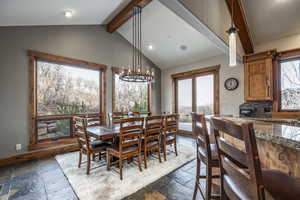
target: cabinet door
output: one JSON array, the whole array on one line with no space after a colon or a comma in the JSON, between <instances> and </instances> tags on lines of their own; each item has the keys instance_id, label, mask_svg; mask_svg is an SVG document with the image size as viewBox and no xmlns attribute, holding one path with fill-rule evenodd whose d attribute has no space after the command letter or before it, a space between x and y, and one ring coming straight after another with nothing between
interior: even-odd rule
<instances>
[{"instance_id":1,"label":"cabinet door","mask_svg":"<svg viewBox=\"0 0 300 200\"><path fill-rule=\"evenodd\" d=\"M272 67L272 60L273 59L269 58L268 59L258 60L250 62L245 64L245 99L248 100L272 100L273 98L273 93L271 85L272 85Z\"/></svg>"}]
</instances>

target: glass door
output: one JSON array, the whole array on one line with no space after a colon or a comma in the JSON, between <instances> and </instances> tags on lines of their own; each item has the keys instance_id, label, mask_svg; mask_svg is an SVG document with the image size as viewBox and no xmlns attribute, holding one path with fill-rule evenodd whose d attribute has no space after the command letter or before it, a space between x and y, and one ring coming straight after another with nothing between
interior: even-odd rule
<instances>
[{"instance_id":1,"label":"glass door","mask_svg":"<svg viewBox=\"0 0 300 200\"><path fill-rule=\"evenodd\" d=\"M214 114L214 75L212 74L208 74L210 75L204 75L196 77L196 112L200 114L210 115Z\"/></svg>"},{"instance_id":2,"label":"glass door","mask_svg":"<svg viewBox=\"0 0 300 200\"><path fill-rule=\"evenodd\" d=\"M177 91L177 96L178 100L177 105L178 112L180 116L179 119L179 129L182 130L187 131L191 131L192 129L192 125L191 127L192 122L191 115L193 105L192 82L192 78L189 79L179 80L178 79L177 86L178 90Z\"/></svg>"}]
</instances>

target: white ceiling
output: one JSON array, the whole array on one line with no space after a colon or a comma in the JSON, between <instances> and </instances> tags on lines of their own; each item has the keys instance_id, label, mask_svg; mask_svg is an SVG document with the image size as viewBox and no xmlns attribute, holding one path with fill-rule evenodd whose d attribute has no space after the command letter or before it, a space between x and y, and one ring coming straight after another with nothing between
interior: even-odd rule
<instances>
[{"instance_id":1,"label":"white ceiling","mask_svg":"<svg viewBox=\"0 0 300 200\"><path fill-rule=\"evenodd\" d=\"M249 23L249 27L253 37L254 43L257 44L281 38L287 36L300 33L300 0L243 0L244 5L248 23Z\"/></svg>"},{"instance_id":2,"label":"white ceiling","mask_svg":"<svg viewBox=\"0 0 300 200\"><path fill-rule=\"evenodd\" d=\"M110 18L128 3L131 0L0 0L0 26L13 26L36 25L68 25L91 24L106 24ZM70 19L65 18L64 13L67 10L71 10L74 14L72 18Z\"/></svg>"},{"instance_id":3,"label":"white ceiling","mask_svg":"<svg viewBox=\"0 0 300 200\"><path fill-rule=\"evenodd\" d=\"M223 54L214 44L203 35L197 31L157 0L155 0L143 9L142 16L142 39L143 53L160 68L164 69L170 67L193 63L200 60L218 55ZM132 20L130 20L117 30L119 33L130 42L132 42ZM188 48L184 51L180 49L180 45L184 45ZM147 47L149 44L153 45L154 49L150 51Z\"/></svg>"},{"instance_id":4,"label":"white ceiling","mask_svg":"<svg viewBox=\"0 0 300 200\"><path fill-rule=\"evenodd\" d=\"M222 51L217 48L214 44L203 35L197 31L157 0L154 0L143 9L143 17L142 21L143 29L143 53L160 68L167 68L173 66L177 66L192 63L210 57L222 54ZM106 24L122 9L132 0L22 0L0 0L0 26L17 26L40 25L79 25ZM119 33L131 43L132 25L132 20L129 21L117 30ZM64 11L71 10L74 16L68 20L64 15ZM151 52L146 48L150 43L154 48ZM185 45L187 49L183 51L180 48L181 45Z\"/></svg>"}]
</instances>

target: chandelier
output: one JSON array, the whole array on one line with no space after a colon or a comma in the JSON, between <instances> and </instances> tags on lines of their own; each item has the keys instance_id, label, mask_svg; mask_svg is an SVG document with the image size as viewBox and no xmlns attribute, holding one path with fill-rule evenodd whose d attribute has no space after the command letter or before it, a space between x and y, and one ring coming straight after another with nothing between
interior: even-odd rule
<instances>
[{"instance_id":1,"label":"chandelier","mask_svg":"<svg viewBox=\"0 0 300 200\"><path fill-rule=\"evenodd\" d=\"M142 42L141 25L142 15L142 7L138 6L134 6L133 9L133 26L132 41L133 51L132 66L127 68L123 68L120 75L120 79L123 81L130 82L150 82L154 80L154 69L150 70L149 68L145 69L144 69L143 65Z\"/></svg>"}]
</instances>

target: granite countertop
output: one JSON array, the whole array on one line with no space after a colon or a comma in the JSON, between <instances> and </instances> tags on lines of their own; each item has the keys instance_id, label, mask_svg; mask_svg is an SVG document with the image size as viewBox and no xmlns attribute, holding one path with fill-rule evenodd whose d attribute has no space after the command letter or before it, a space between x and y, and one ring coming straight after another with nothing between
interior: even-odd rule
<instances>
[{"instance_id":1,"label":"granite countertop","mask_svg":"<svg viewBox=\"0 0 300 200\"><path fill-rule=\"evenodd\" d=\"M280 121L265 120L261 120L261 118L258 120L254 118L247 118L219 116L218 117L239 123L245 123L250 122L254 124L255 134L256 132L256 138L270 141L283 146L295 149L300 151L300 126L291 125L285 124L287 123L280 124Z\"/></svg>"},{"instance_id":2,"label":"granite countertop","mask_svg":"<svg viewBox=\"0 0 300 200\"><path fill-rule=\"evenodd\" d=\"M253 118L243 117L243 119L255 120L256 121L270 122L284 124L296 126L300 126L300 119L292 119L276 118Z\"/></svg>"}]
</instances>

